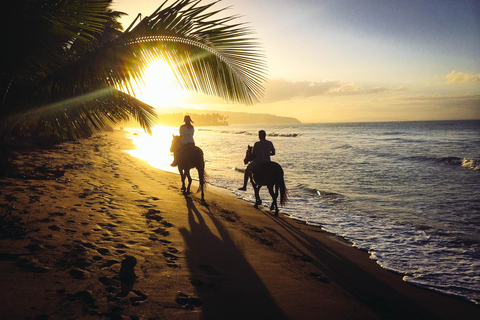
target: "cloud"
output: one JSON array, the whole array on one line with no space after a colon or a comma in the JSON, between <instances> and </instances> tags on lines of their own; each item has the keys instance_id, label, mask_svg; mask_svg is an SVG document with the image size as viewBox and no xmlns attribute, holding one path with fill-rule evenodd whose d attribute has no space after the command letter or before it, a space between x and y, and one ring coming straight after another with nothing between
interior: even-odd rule
<instances>
[{"instance_id":1,"label":"cloud","mask_svg":"<svg viewBox=\"0 0 480 320\"><path fill-rule=\"evenodd\" d=\"M270 79L266 86L266 91L264 99L262 99L262 103L268 103L292 99L293 98L306 98L316 96L342 96L366 94L376 94L385 92L402 91L406 91L406 87L400 87L395 89L383 87L364 88L363 86L353 83L349 83L339 80L311 81L289 81L279 78Z\"/></svg>"},{"instance_id":2,"label":"cloud","mask_svg":"<svg viewBox=\"0 0 480 320\"><path fill-rule=\"evenodd\" d=\"M480 74L469 74L461 72L457 72L454 70L445 76L446 79L448 84L465 83L480 82Z\"/></svg>"}]
</instances>

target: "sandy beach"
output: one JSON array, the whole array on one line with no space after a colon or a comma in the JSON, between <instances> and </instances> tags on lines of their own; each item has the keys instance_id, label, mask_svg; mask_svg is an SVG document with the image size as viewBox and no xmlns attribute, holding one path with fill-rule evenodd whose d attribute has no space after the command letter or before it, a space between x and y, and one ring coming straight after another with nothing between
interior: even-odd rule
<instances>
[{"instance_id":1,"label":"sandy beach","mask_svg":"<svg viewBox=\"0 0 480 320\"><path fill-rule=\"evenodd\" d=\"M402 281L402 276L385 270L369 258L368 253L353 248L351 244L318 228L281 216L277 218L265 208L257 209L226 191L209 185L205 195L207 205L202 205L198 194L182 195L179 176L153 168L123 151L134 147L121 131L98 133L91 138L43 148L15 148L11 156L14 169L9 177L0 180L0 319L480 319L480 307L472 303L414 286Z\"/></svg>"}]
</instances>

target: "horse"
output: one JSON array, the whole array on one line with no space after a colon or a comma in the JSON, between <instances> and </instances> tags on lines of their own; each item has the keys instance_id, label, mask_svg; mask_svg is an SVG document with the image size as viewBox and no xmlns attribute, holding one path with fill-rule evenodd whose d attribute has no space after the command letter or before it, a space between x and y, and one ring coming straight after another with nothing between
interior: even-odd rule
<instances>
[{"instance_id":1,"label":"horse","mask_svg":"<svg viewBox=\"0 0 480 320\"><path fill-rule=\"evenodd\" d=\"M288 199L288 191L285 185L284 178L284 172L281 166L275 162L258 162L254 167L250 175L250 180L254 189L255 195L255 208L262 204L259 193L261 187L266 185L272 198L272 203L269 210L275 210L274 216L278 216L279 208L278 210L277 199L280 191L280 205L284 206ZM249 145L246 151L244 162L246 164L254 160L255 156L252 152L253 147Z\"/></svg>"},{"instance_id":2,"label":"horse","mask_svg":"<svg viewBox=\"0 0 480 320\"><path fill-rule=\"evenodd\" d=\"M177 164L179 172L181 177L182 185L181 191L185 194L190 194L190 189L192 181L190 173L190 169L196 168L198 172L199 182L199 188L196 192L201 191L201 199L202 203L205 203L204 194L204 188L206 184L206 177L204 155L202 149L198 147L193 145L189 145L183 146L181 144L180 136L172 135L173 137L170 152L177 152ZM188 184L189 185L185 186L185 178L189 179L188 180Z\"/></svg>"}]
</instances>

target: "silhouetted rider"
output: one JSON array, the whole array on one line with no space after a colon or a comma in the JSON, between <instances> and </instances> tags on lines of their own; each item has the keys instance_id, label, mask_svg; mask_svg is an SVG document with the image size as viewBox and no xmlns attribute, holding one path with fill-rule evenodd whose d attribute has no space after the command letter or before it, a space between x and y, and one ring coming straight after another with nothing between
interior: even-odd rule
<instances>
[{"instance_id":1,"label":"silhouetted rider","mask_svg":"<svg viewBox=\"0 0 480 320\"><path fill-rule=\"evenodd\" d=\"M272 142L266 139L266 133L263 129L258 132L260 141L256 142L253 147L252 153L255 155L255 159L248 165L245 171L244 178L244 185L238 190L246 191L246 187L250 176L253 169L258 163L263 162L271 162L270 156L275 155L275 149Z\"/></svg>"}]
</instances>

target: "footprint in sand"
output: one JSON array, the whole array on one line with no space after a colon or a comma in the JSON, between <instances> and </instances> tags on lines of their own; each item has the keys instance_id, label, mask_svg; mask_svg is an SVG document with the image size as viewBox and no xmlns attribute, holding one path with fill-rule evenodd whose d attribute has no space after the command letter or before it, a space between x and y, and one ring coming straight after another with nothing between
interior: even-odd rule
<instances>
[{"instance_id":1,"label":"footprint in sand","mask_svg":"<svg viewBox=\"0 0 480 320\"><path fill-rule=\"evenodd\" d=\"M153 233L159 234L163 236L168 236L170 234L169 231L168 231L163 228L158 228L152 231L155 232Z\"/></svg>"},{"instance_id":2,"label":"footprint in sand","mask_svg":"<svg viewBox=\"0 0 480 320\"><path fill-rule=\"evenodd\" d=\"M103 268L107 268L120 263L120 261L112 259L106 261L99 267Z\"/></svg>"},{"instance_id":3,"label":"footprint in sand","mask_svg":"<svg viewBox=\"0 0 480 320\"><path fill-rule=\"evenodd\" d=\"M24 248L25 248L30 251L33 252L42 250L43 248L42 246L36 243L32 243L30 244L25 246Z\"/></svg>"},{"instance_id":4,"label":"footprint in sand","mask_svg":"<svg viewBox=\"0 0 480 320\"><path fill-rule=\"evenodd\" d=\"M149 204L137 204L138 207L147 209L150 208L155 208L156 206L157 205Z\"/></svg>"},{"instance_id":5,"label":"footprint in sand","mask_svg":"<svg viewBox=\"0 0 480 320\"><path fill-rule=\"evenodd\" d=\"M86 271L85 271L78 269L73 269L69 271L69 273L72 277L76 279L80 279L82 280L86 278Z\"/></svg>"},{"instance_id":6,"label":"footprint in sand","mask_svg":"<svg viewBox=\"0 0 480 320\"><path fill-rule=\"evenodd\" d=\"M179 258L179 257L168 252L163 252L162 255L166 258L167 266L173 268L180 268L180 265L176 264L176 262Z\"/></svg>"},{"instance_id":7,"label":"footprint in sand","mask_svg":"<svg viewBox=\"0 0 480 320\"><path fill-rule=\"evenodd\" d=\"M179 251L179 250L173 247L167 247L167 250L171 253L178 253Z\"/></svg>"},{"instance_id":8,"label":"footprint in sand","mask_svg":"<svg viewBox=\"0 0 480 320\"><path fill-rule=\"evenodd\" d=\"M77 252L86 252L87 250L86 248L79 244L76 244L73 249L74 250Z\"/></svg>"},{"instance_id":9,"label":"footprint in sand","mask_svg":"<svg viewBox=\"0 0 480 320\"><path fill-rule=\"evenodd\" d=\"M70 297L73 300L81 300L88 308L93 309L99 309L99 306L95 304L95 300L92 295L93 294L89 291L78 291L74 296Z\"/></svg>"},{"instance_id":10,"label":"footprint in sand","mask_svg":"<svg viewBox=\"0 0 480 320\"><path fill-rule=\"evenodd\" d=\"M52 216L65 216L66 214L66 212L50 212L49 215Z\"/></svg>"},{"instance_id":11,"label":"footprint in sand","mask_svg":"<svg viewBox=\"0 0 480 320\"><path fill-rule=\"evenodd\" d=\"M118 227L118 225L111 223L99 223L97 224L107 230L112 231L113 231L113 229Z\"/></svg>"},{"instance_id":12,"label":"footprint in sand","mask_svg":"<svg viewBox=\"0 0 480 320\"><path fill-rule=\"evenodd\" d=\"M78 242L83 246L91 249L95 249L97 246L95 244L88 242L82 241Z\"/></svg>"},{"instance_id":13,"label":"footprint in sand","mask_svg":"<svg viewBox=\"0 0 480 320\"><path fill-rule=\"evenodd\" d=\"M328 284L330 283L330 281L325 275L312 272L310 275L311 276L316 280L323 283Z\"/></svg>"},{"instance_id":14,"label":"footprint in sand","mask_svg":"<svg viewBox=\"0 0 480 320\"><path fill-rule=\"evenodd\" d=\"M208 275L219 275L219 273L213 266L207 265L198 265L196 268L202 273Z\"/></svg>"},{"instance_id":15,"label":"footprint in sand","mask_svg":"<svg viewBox=\"0 0 480 320\"><path fill-rule=\"evenodd\" d=\"M33 203L41 201L40 200L40 196L29 196L30 200L29 199L29 203Z\"/></svg>"},{"instance_id":16,"label":"footprint in sand","mask_svg":"<svg viewBox=\"0 0 480 320\"><path fill-rule=\"evenodd\" d=\"M273 243L272 242L268 240L263 238L259 238L260 243L261 243L268 246L273 246Z\"/></svg>"},{"instance_id":17,"label":"footprint in sand","mask_svg":"<svg viewBox=\"0 0 480 320\"><path fill-rule=\"evenodd\" d=\"M111 278L109 278L105 276L102 276L98 278L98 280L102 285L107 286L119 286L119 282L118 281Z\"/></svg>"},{"instance_id":18,"label":"footprint in sand","mask_svg":"<svg viewBox=\"0 0 480 320\"><path fill-rule=\"evenodd\" d=\"M162 255L166 258L171 261L175 261L179 259L179 257L175 255L168 252L163 252Z\"/></svg>"},{"instance_id":19,"label":"footprint in sand","mask_svg":"<svg viewBox=\"0 0 480 320\"><path fill-rule=\"evenodd\" d=\"M85 258L78 258L78 260L77 258L73 264L74 267L81 269L85 269L93 264L91 262Z\"/></svg>"},{"instance_id":20,"label":"footprint in sand","mask_svg":"<svg viewBox=\"0 0 480 320\"><path fill-rule=\"evenodd\" d=\"M255 227L251 227L250 229L257 233L261 233L265 232L265 230L261 228Z\"/></svg>"},{"instance_id":21,"label":"footprint in sand","mask_svg":"<svg viewBox=\"0 0 480 320\"><path fill-rule=\"evenodd\" d=\"M194 278L190 278L190 283L194 286L200 289L206 291L215 288L215 285L211 283L206 283L198 279Z\"/></svg>"},{"instance_id":22,"label":"footprint in sand","mask_svg":"<svg viewBox=\"0 0 480 320\"><path fill-rule=\"evenodd\" d=\"M139 306L141 303L142 302L147 300L148 298L149 297L140 291L136 290L132 290L132 291L136 296L129 299L132 306Z\"/></svg>"},{"instance_id":23,"label":"footprint in sand","mask_svg":"<svg viewBox=\"0 0 480 320\"><path fill-rule=\"evenodd\" d=\"M110 250L106 248L98 248L97 251L98 253L102 255L102 256L107 255L110 253Z\"/></svg>"},{"instance_id":24,"label":"footprint in sand","mask_svg":"<svg viewBox=\"0 0 480 320\"><path fill-rule=\"evenodd\" d=\"M174 227L172 226L174 225L170 223L165 221L161 221L161 224L166 228Z\"/></svg>"},{"instance_id":25,"label":"footprint in sand","mask_svg":"<svg viewBox=\"0 0 480 320\"><path fill-rule=\"evenodd\" d=\"M145 217L150 220L160 221L163 220L163 217L159 215L162 212L159 210L153 209L149 209L147 213L144 214Z\"/></svg>"},{"instance_id":26,"label":"footprint in sand","mask_svg":"<svg viewBox=\"0 0 480 320\"><path fill-rule=\"evenodd\" d=\"M175 302L180 305L185 306L186 311L187 310L194 310L195 307L200 307L204 304L203 303L201 299L189 296L181 292L178 292L175 298Z\"/></svg>"}]
</instances>

